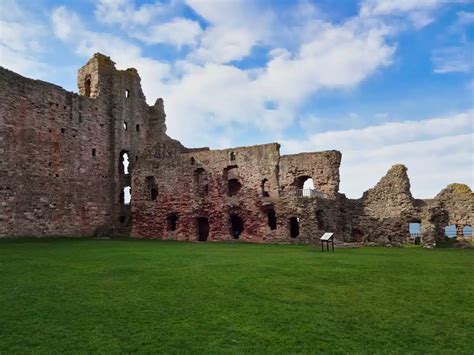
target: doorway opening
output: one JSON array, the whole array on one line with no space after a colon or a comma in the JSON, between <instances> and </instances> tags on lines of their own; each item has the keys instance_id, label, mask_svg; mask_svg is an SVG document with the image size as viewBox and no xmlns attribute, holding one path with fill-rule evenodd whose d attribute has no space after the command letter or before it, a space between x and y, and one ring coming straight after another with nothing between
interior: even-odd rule
<instances>
[{"instance_id":1,"label":"doorway opening","mask_svg":"<svg viewBox=\"0 0 474 355\"><path fill-rule=\"evenodd\" d=\"M297 217L292 217L289 219L290 225L290 237L292 238L297 238L300 232L299 229L299 218Z\"/></svg>"},{"instance_id":2,"label":"doorway opening","mask_svg":"<svg viewBox=\"0 0 474 355\"><path fill-rule=\"evenodd\" d=\"M209 234L209 222L207 218L203 217L199 217L198 219L197 217L198 233L198 241L204 242L207 241Z\"/></svg>"},{"instance_id":3,"label":"doorway opening","mask_svg":"<svg viewBox=\"0 0 474 355\"><path fill-rule=\"evenodd\" d=\"M240 236L244 229L243 221L242 220L240 216L236 214L232 214L230 215L231 229L231 234L234 240L235 239L239 239Z\"/></svg>"}]
</instances>

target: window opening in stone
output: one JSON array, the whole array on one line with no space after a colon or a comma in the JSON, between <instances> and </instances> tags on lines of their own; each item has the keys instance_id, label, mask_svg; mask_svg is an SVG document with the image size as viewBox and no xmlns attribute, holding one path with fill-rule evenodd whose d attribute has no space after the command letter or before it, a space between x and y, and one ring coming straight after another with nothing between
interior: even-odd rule
<instances>
[{"instance_id":1,"label":"window opening in stone","mask_svg":"<svg viewBox=\"0 0 474 355\"><path fill-rule=\"evenodd\" d=\"M126 89L125 92L125 97L128 98L129 98L130 94L130 90Z\"/></svg>"},{"instance_id":2,"label":"window opening in stone","mask_svg":"<svg viewBox=\"0 0 474 355\"><path fill-rule=\"evenodd\" d=\"M191 165L195 165L195 158L193 157L190 158L190 163Z\"/></svg>"},{"instance_id":3,"label":"window opening in stone","mask_svg":"<svg viewBox=\"0 0 474 355\"><path fill-rule=\"evenodd\" d=\"M120 155L119 166L119 173L122 174L129 174L129 159L128 152L126 151L122 151Z\"/></svg>"},{"instance_id":4,"label":"window opening in stone","mask_svg":"<svg viewBox=\"0 0 474 355\"><path fill-rule=\"evenodd\" d=\"M236 157L235 158L235 153L234 152L230 152L230 155L229 156L231 161L234 161Z\"/></svg>"},{"instance_id":5,"label":"window opening in stone","mask_svg":"<svg viewBox=\"0 0 474 355\"><path fill-rule=\"evenodd\" d=\"M86 97L90 97L91 95L91 77L89 73L87 76L86 74L84 85L85 95Z\"/></svg>"},{"instance_id":6,"label":"window opening in stone","mask_svg":"<svg viewBox=\"0 0 474 355\"><path fill-rule=\"evenodd\" d=\"M291 217L289 221L290 223L290 234L291 238L295 238L298 237L299 233L299 218L297 217Z\"/></svg>"},{"instance_id":7,"label":"window opening in stone","mask_svg":"<svg viewBox=\"0 0 474 355\"><path fill-rule=\"evenodd\" d=\"M209 222L207 218L203 217L199 217L198 219L197 217L198 237L198 241L207 241L209 234Z\"/></svg>"},{"instance_id":8,"label":"window opening in stone","mask_svg":"<svg viewBox=\"0 0 474 355\"><path fill-rule=\"evenodd\" d=\"M131 187L129 186L127 186L123 188L124 200L124 205L130 205L131 201Z\"/></svg>"},{"instance_id":9,"label":"window opening in stone","mask_svg":"<svg viewBox=\"0 0 474 355\"><path fill-rule=\"evenodd\" d=\"M125 216L124 216L120 216L118 219L119 222L123 224L124 222L125 224L126 218Z\"/></svg>"},{"instance_id":10,"label":"window opening in stone","mask_svg":"<svg viewBox=\"0 0 474 355\"><path fill-rule=\"evenodd\" d=\"M463 234L465 238L472 238L472 227L469 225L467 225L463 227Z\"/></svg>"},{"instance_id":11,"label":"window opening in stone","mask_svg":"<svg viewBox=\"0 0 474 355\"><path fill-rule=\"evenodd\" d=\"M149 201L153 201L157 199L158 195L158 189L156 184L155 179L153 176L147 176L145 180L146 187L149 194L148 197Z\"/></svg>"},{"instance_id":12,"label":"window opening in stone","mask_svg":"<svg viewBox=\"0 0 474 355\"><path fill-rule=\"evenodd\" d=\"M96 157L96 150L94 147L92 150L92 156L95 157Z\"/></svg>"},{"instance_id":13,"label":"window opening in stone","mask_svg":"<svg viewBox=\"0 0 474 355\"><path fill-rule=\"evenodd\" d=\"M419 244L421 239L420 229L421 227L421 221L417 220L408 223L409 241L414 244Z\"/></svg>"},{"instance_id":14,"label":"window opening in stone","mask_svg":"<svg viewBox=\"0 0 474 355\"><path fill-rule=\"evenodd\" d=\"M269 183L267 178L263 179L261 184L262 196L265 197L269 197Z\"/></svg>"},{"instance_id":15,"label":"window opening in stone","mask_svg":"<svg viewBox=\"0 0 474 355\"><path fill-rule=\"evenodd\" d=\"M268 222L268 224L271 230L275 230L277 227L277 221L276 214L275 210L272 209L267 212Z\"/></svg>"},{"instance_id":16,"label":"window opening in stone","mask_svg":"<svg viewBox=\"0 0 474 355\"><path fill-rule=\"evenodd\" d=\"M235 214L231 214L230 216L231 230L231 234L234 240L235 239L239 239L240 236L244 229L243 221L242 220L239 215Z\"/></svg>"},{"instance_id":17,"label":"window opening in stone","mask_svg":"<svg viewBox=\"0 0 474 355\"><path fill-rule=\"evenodd\" d=\"M228 194L229 196L233 196L237 195L240 190L242 186L238 179L230 179L228 182Z\"/></svg>"},{"instance_id":18,"label":"window opening in stone","mask_svg":"<svg viewBox=\"0 0 474 355\"><path fill-rule=\"evenodd\" d=\"M207 178L205 169L201 168L199 168L195 170L194 175L195 182L197 194L202 196L208 194L208 189Z\"/></svg>"},{"instance_id":19,"label":"window opening in stone","mask_svg":"<svg viewBox=\"0 0 474 355\"><path fill-rule=\"evenodd\" d=\"M128 127L128 126L127 122L123 122L123 130L126 131L127 131Z\"/></svg>"},{"instance_id":20,"label":"window opening in stone","mask_svg":"<svg viewBox=\"0 0 474 355\"><path fill-rule=\"evenodd\" d=\"M450 239L456 238L456 225L454 224L452 224L445 227L445 236Z\"/></svg>"},{"instance_id":21,"label":"window opening in stone","mask_svg":"<svg viewBox=\"0 0 474 355\"><path fill-rule=\"evenodd\" d=\"M167 217L167 231L174 231L177 229L177 225L178 217L176 214L172 214Z\"/></svg>"},{"instance_id":22,"label":"window opening in stone","mask_svg":"<svg viewBox=\"0 0 474 355\"><path fill-rule=\"evenodd\" d=\"M65 133L65 128L61 128L61 133Z\"/></svg>"},{"instance_id":23,"label":"window opening in stone","mask_svg":"<svg viewBox=\"0 0 474 355\"><path fill-rule=\"evenodd\" d=\"M140 126L138 123L136 126L136 132L140 132Z\"/></svg>"},{"instance_id":24,"label":"window opening in stone","mask_svg":"<svg viewBox=\"0 0 474 355\"><path fill-rule=\"evenodd\" d=\"M325 229L325 221L324 214L323 210L317 210L316 213L316 218L318 229L322 231L323 230Z\"/></svg>"},{"instance_id":25,"label":"window opening in stone","mask_svg":"<svg viewBox=\"0 0 474 355\"><path fill-rule=\"evenodd\" d=\"M313 180L312 178L306 178L303 183L302 188L302 196L307 197L311 197L313 193L314 189L314 185Z\"/></svg>"}]
</instances>

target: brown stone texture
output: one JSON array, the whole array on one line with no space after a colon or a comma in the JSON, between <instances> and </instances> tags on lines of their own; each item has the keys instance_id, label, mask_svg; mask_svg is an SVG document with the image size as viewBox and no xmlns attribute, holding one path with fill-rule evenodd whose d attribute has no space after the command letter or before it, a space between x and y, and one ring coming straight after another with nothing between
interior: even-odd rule
<instances>
[{"instance_id":1,"label":"brown stone texture","mask_svg":"<svg viewBox=\"0 0 474 355\"><path fill-rule=\"evenodd\" d=\"M204 148L186 148L166 135L164 106L161 98L152 106L147 105L140 84L140 77L135 69L117 70L110 58L96 53L78 73L79 94L68 92L55 85L26 78L0 67L0 237L121 235L144 238L187 240L270 242L277 243L317 243L320 236L327 231L334 232L336 243L399 245L407 241L409 222L421 222L421 241L426 246L431 247L444 240L444 226L451 224L457 225L459 243L463 241L462 227L472 224L473 193L467 185L451 184L433 199L417 200L412 197L406 168L402 165L394 165L374 188L367 191L360 199L352 200L339 193L339 169L342 153L335 151L280 155L280 146L276 143L220 150ZM131 185L132 203L125 204L123 188ZM314 183L314 191L302 190L304 181L310 177ZM126 152L129 159L128 173L121 160Z\"/></svg>"}]
</instances>

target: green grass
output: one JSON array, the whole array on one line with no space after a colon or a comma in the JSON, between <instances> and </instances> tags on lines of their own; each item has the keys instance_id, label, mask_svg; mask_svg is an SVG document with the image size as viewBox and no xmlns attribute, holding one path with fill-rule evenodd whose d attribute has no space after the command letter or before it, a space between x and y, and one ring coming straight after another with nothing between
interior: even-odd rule
<instances>
[{"instance_id":1,"label":"green grass","mask_svg":"<svg viewBox=\"0 0 474 355\"><path fill-rule=\"evenodd\" d=\"M188 243L122 240L12 240L0 242L0 353L42 352L47 353L79 352L256 353L417 353L430 354L441 353L472 354L474 350L473 312L474 308L474 254L472 250L401 248L340 249L333 253L323 253L309 246L297 246L206 243Z\"/></svg>"}]
</instances>

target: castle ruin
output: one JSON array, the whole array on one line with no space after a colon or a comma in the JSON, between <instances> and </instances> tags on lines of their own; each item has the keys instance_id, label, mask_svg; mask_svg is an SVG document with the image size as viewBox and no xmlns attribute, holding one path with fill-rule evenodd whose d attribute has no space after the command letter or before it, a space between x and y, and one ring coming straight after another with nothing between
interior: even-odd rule
<instances>
[{"instance_id":1,"label":"castle ruin","mask_svg":"<svg viewBox=\"0 0 474 355\"><path fill-rule=\"evenodd\" d=\"M375 187L366 191L360 199L349 199L339 192L339 169L342 153L335 151L280 155L280 146L276 143L220 150L204 148L190 149L167 136L163 101L159 98L152 107L147 104L140 85L140 77L135 69L117 70L112 60L101 54L95 54L78 72L79 95L52 84L26 78L0 67L0 237L92 236L99 235L198 241L241 241L279 243L315 243L325 231L334 232L336 243L399 245L406 242L409 236L408 223L420 223L421 244L431 247L444 240L444 226L456 224L457 241L463 241L463 227L472 225L473 194L467 185L450 184L433 199L422 200L412 198L406 168L402 165L394 165ZM311 177L315 190L303 190L303 183ZM127 201L128 191L132 194L131 201Z\"/></svg>"}]
</instances>

